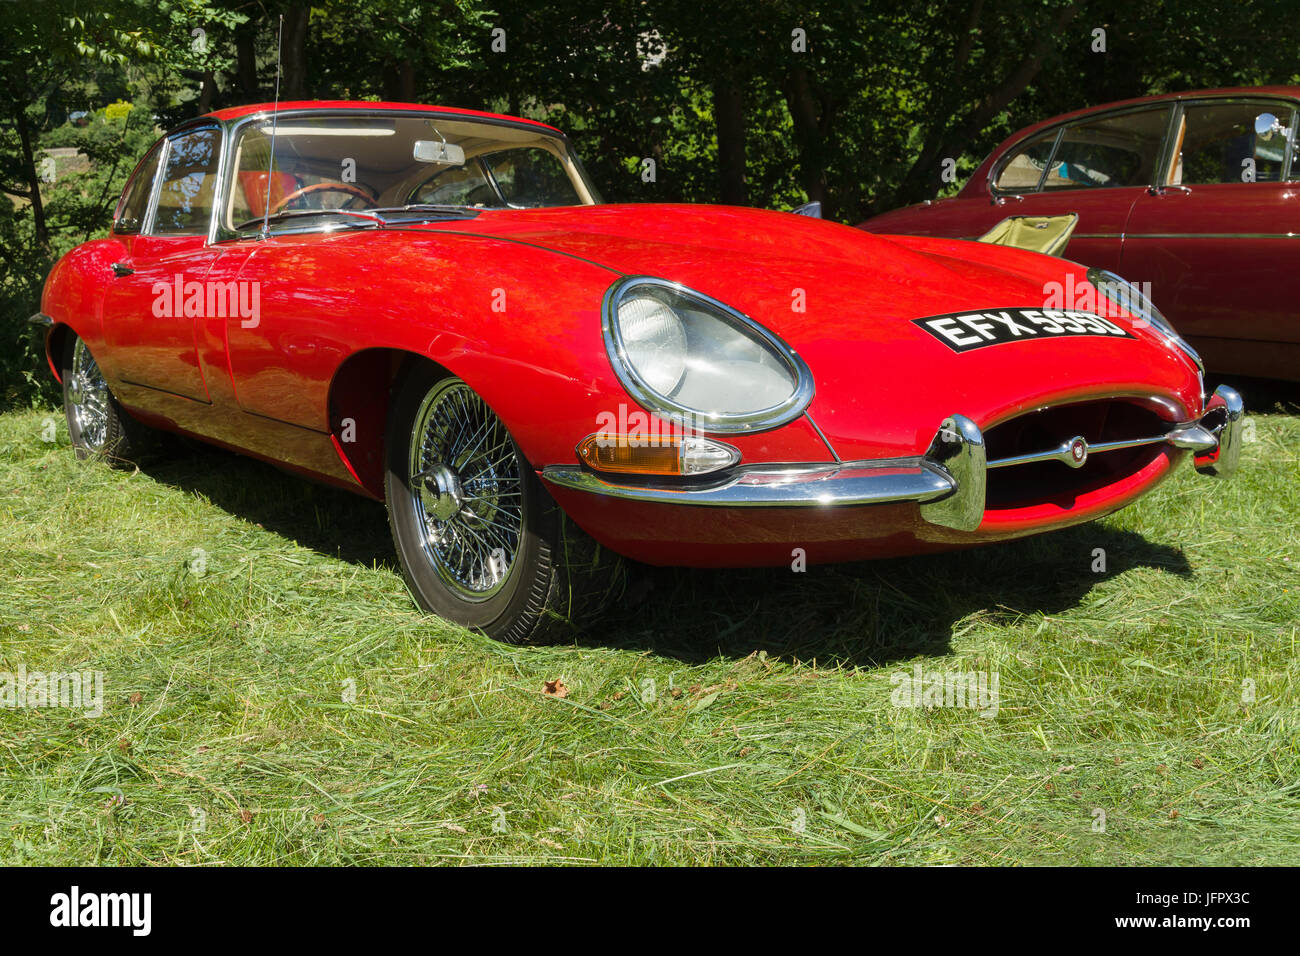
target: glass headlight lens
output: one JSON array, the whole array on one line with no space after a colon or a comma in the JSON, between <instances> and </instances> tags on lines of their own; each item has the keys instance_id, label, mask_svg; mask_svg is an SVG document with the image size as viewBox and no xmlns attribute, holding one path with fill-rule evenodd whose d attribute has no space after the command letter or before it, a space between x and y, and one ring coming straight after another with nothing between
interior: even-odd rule
<instances>
[{"instance_id":1,"label":"glass headlight lens","mask_svg":"<svg viewBox=\"0 0 1300 956\"><path fill-rule=\"evenodd\" d=\"M623 343L628 362L635 367L651 389L659 394L670 395L678 388L686 371L687 349L686 333L681 319L669 306L649 296L638 296L627 299L620 304L618 318Z\"/></svg>"},{"instance_id":2,"label":"glass headlight lens","mask_svg":"<svg viewBox=\"0 0 1300 956\"><path fill-rule=\"evenodd\" d=\"M1189 356L1203 373L1204 365L1197 351L1182 338L1149 298L1138 287L1110 271L1091 267L1087 273L1088 280L1097 290L1100 297L1153 327L1163 335L1166 340Z\"/></svg>"},{"instance_id":3,"label":"glass headlight lens","mask_svg":"<svg viewBox=\"0 0 1300 956\"><path fill-rule=\"evenodd\" d=\"M631 395L662 417L714 431L737 431L773 427L797 417L812 397L811 376L802 361L772 333L722 303L669 282L647 277L620 279L606 296L604 320L606 342L613 365Z\"/></svg>"}]
</instances>

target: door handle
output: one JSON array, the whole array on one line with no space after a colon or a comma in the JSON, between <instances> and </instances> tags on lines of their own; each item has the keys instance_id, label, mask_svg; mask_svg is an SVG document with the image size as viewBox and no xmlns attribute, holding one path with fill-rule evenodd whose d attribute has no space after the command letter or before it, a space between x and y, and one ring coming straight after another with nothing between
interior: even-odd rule
<instances>
[{"instance_id":1,"label":"door handle","mask_svg":"<svg viewBox=\"0 0 1300 956\"><path fill-rule=\"evenodd\" d=\"M114 262L110 265L116 276L121 277L132 275L134 271L132 268L121 262Z\"/></svg>"}]
</instances>

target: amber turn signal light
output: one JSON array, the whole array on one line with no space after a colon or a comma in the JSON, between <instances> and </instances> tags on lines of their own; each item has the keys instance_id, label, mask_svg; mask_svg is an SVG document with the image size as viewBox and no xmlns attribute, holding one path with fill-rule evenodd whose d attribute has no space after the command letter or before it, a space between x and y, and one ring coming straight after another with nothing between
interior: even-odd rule
<instances>
[{"instance_id":1,"label":"amber turn signal light","mask_svg":"<svg viewBox=\"0 0 1300 956\"><path fill-rule=\"evenodd\" d=\"M740 453L734 447L708 439L694 436L644 436L597 433L587 437L577 447L577 455L589 467L598 472L660 476L673 476L705 474L732 466L740 460Z\"/></svg>"}]
</instances>

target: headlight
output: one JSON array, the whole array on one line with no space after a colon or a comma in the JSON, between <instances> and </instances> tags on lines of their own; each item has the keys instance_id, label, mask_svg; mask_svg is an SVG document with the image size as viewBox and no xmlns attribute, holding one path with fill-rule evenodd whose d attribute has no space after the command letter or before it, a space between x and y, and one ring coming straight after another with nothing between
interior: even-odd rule
<instances>
[{"instance_id":1,"label":"headlight","mask_svg":"<svg viewBox=\"0 0 1300 956\"><path fill-rule=\"evenodd\" d=\"M803 412L813 396L812 376L805 363L774 334L725 304L675 283L649 277L620 278L606 293L603 309L604 337L613 367L632 397L662 418L706 431L739 432L775 427L790 421Z\"/></svg>"},{"instance_id":2,"label":"headlight","mask_svg":"<svg viewBox=\"0 0 1300 956\"><path fill-rule=\"evenodd\" d=\"M1205 369L1201 358L1194 348L1184 340L1145 294L1138 287L1110 271L1097 268L1088 268L1087 279L1097 290L1101 297L1155 328L1162 334L1168 343L1179 349L1192 359L1203 374Z\"/></svg>"}]
</instances>

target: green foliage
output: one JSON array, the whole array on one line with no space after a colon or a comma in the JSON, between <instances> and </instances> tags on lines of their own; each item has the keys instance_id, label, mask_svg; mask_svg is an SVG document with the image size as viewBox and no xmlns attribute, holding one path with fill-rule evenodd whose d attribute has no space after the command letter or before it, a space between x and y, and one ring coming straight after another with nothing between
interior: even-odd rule
<instances>
[{"instance_id":1,"label":"green foliage","mask_svg":"<svg viewBox=\"0 0 1300 956\"><path fill-rule=\"evenodd\" d=\"M271 100L275 87L278 20L283 13L283 98L393 99L482 108L541 119L567 131L608 201L734 202L782 209L819 198L829 217L852 223L904 203L954 192L990 149L1015 129L1049 115L1116 99L1186 88L1300 82L1293 52L1300 44L1300 21L1285 0L1226 6L1210 0L1156 0L1143 6L1116 0L964 0L899 6L891 0L857 0L813 5L787 0L701 4L694 0L541 0L495 5L486 0L322 2L227 0L46 0L0 4L0 249L0 341L27 342L24 317L36 309L41 282L58 253L102 229L123 180L154 130L220 106ZM44 376L27 345L0 350L0 403L26 403ZM81 149L90 170L40 183L43 149ZM946 160L955 161L959 182L943 182L938 174ZM85 127L67 122L79 110L93 117ZM656 164L653 182L641 174L647 158Z\"/></svg>"}]
</instances>

